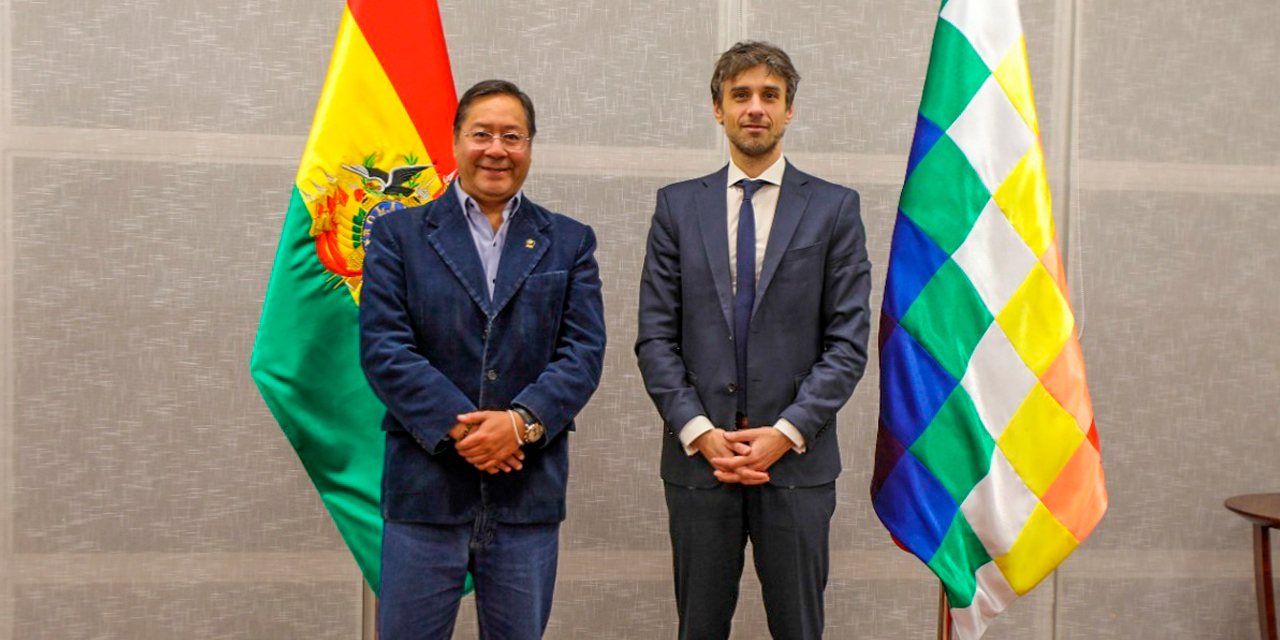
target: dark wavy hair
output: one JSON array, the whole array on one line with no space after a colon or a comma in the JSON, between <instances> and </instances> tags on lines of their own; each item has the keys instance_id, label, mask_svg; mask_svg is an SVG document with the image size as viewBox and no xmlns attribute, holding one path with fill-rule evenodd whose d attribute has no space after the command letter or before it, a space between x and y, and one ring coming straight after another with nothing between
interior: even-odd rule
<instances>
[{"instance_id":1,"label":"dark wavy hair","mask_svg":"<svg viewBox=\"0 0 1280 640\"><path fill-rule=\"evenodd\" d=\"M788 55L780 48L768 42L756 41L740 41L722 54L717 63L710 84L713 104L722 105L722 87L724 83L733 79L751 68L763 64L771 74L779 76L786 82L785 101L789 109L793 104L800 78Z\"/></svg>"}]
</instances>

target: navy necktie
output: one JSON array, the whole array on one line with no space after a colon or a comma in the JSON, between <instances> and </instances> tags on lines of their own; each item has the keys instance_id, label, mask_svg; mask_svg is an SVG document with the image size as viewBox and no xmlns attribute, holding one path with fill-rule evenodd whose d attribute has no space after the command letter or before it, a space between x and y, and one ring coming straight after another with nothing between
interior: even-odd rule
<instances>
[{"instance_id":1,"label":"navy necktie","mask_svg":"<svg viewBox=\"0 0 1280 640\"><path fill-rule=\"evenodd\" d=\"M737 372L737 410L740 415L747 416L747 391L748 387L747 350L750 319L755 299L755 273L756 239L754 213L752 195L765 181L743 179L738 182L743 191L743 199L739 213L737 237L736 264L737 283L735 301L734 326Z\"/></svg>"}]
</instances>

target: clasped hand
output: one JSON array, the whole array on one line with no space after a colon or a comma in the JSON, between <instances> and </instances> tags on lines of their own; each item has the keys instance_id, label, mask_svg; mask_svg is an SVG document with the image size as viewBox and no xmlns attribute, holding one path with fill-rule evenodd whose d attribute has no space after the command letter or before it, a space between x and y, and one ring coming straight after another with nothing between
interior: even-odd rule
<instances>
[{"instance_id":1,"label":"clasped hand","mask_svg":"<svg viewBox=\"0 0 1280 640\"><path fill-rule=\"evenodd\" d=\"M786 435L771 426L735 431L728 431L716 428L702 434L692 443L713 466L715 477L722 482L755 485L769 482L770 476L766 471L792 447L792 442Z\"/></svg>"},{"instance_id":2,"label":"clasped hand","mask_svg":"<svg viewBox=\"0 0 1280 640\"><path fill-rule=\"evenodd\" d=\"M455 440L455 448L462 457L478 469L492 474L521 470L525 456L512 425L512 415L517 423L516 428L523 431L524 424L519 415L503 411L477 411L457 416L457 424L447 434Z\"/></svg>"}]
</instances>

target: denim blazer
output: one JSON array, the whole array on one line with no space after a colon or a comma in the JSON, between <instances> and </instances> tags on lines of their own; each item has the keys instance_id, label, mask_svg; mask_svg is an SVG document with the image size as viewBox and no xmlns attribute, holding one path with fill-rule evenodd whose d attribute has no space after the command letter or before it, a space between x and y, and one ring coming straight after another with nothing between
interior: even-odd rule
<instances>
[{"instance_id":1,"label":"denim blazer","mask_svg":"<svg viewBox=\"0 0 1280 640\"><path fill-rule=\"evenodd\" d=\"M386 519L456 525L474 519L483 499L495 520L512 523L558 522L564 519L568 458L568 431L599 383L606 340L599 269L594 256L596 240L590 227L540 207L526 198L511 218L491 301L480 260L458 199L446 196L421 206L384 215L374 224L365 260L359 317L361 363L375 393L385 405L386 452L382 488L382 512ZM523 470L492 475L475 469L458 454L446 434L456 423L456 415L477 410L507 409L517 403L537 416L546 430L543 440L526 446Z\"/></svg>"}]
</instances>

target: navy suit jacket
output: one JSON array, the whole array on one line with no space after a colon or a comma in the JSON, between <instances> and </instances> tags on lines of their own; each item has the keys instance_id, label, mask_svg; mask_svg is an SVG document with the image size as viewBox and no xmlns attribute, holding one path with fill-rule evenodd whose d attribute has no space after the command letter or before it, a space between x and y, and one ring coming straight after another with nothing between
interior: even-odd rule
<instances>
[{"instance_id":1,"label":"navy suit jacket","mask_svg":"<svg viewBox=\"0 0 1280 640\"><path fill-rule=\"evenodd\" d=\"M748 342L749 426L769 426L786 417L805 437L806 454L787 453L769 469L772 484L782 486L814 486L834 481L841 469L835 426L837 412L848 400L865 369L869 328L870 269L857 192L800 172L787 162L757 289ZM641 281L636 351L645 385L665 424L660 473L666 482L701 489L717 485L711 465L700 455L686 456L677 434L687 421L702 413L717 427L734 430L737 378L733 330L734 294L730 281L726 208L727 166L712 175L667 186L658 192Z\"/></svg>"},{"instance_id":2,"label":"navy suit jacket","mask_svg":"<svg viewBox=\"0 0 1280 640\"><path fill-rule=\"evenodd\" d=\"M525 198L511 218L491 301L482 266L459 201L451 192L425 205L387 214L375 222L365 261L360 310L361 361L373 390L388 408L382 424L387 436L381 507L386 519L444 524L465 523L475 518L483 494L496 520L510 523L558 522L564 519L568 458L567 432L599 383L606 340L598 266L593 255L597 242L590 227L544 209ZM525 447L523 470L490 475L475 468L458 454L445 434L456 425L456 415L477 410L506 409L517 404L530 410L544 424L545 438Z\"/></svg>"}]
</instances>

